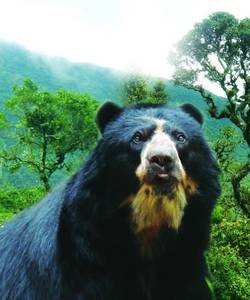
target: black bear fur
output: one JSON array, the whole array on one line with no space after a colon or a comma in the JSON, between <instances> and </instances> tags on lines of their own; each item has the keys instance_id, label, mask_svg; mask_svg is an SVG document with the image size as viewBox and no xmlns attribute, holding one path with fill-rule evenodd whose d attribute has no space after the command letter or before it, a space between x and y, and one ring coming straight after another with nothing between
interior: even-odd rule
<instances>
[{"instance_id":1,"label":"black bear fur","mask_svg":"<svg viewBox=\"0 0 250 300\"><path fill-rule=\"evenodd\" d=\"M211 300L211 294L205 280L207 270L204 254L209 242L211 213L220 190L218 180L218 168L212 153L203 136L201 127L202 117L198 110L189 104L178 108L172 108L162 105L137 105L123 109L111 103L107 103L97 113L97 124L103 134L96 147L81 169L65 184L57 188L38 204L24 211L3 226L0 232L0 300L164 300ZM139 182L135 175L135 170L140 162L140 149L131 147L131 140L135 131L146 126L147 121L142 121L139 116L146 116L167 120L169 135L172 128L181 128L188 136L188 144L178 150L181 160L186 172L197 183L197 192L189 197L180 228L176 230L166 227L161 228L157 244L157 252L148 258L141 255L139 243L130 221L130 207L124 203L129 196L138 190Z\"/></svg>"}]
</instances>

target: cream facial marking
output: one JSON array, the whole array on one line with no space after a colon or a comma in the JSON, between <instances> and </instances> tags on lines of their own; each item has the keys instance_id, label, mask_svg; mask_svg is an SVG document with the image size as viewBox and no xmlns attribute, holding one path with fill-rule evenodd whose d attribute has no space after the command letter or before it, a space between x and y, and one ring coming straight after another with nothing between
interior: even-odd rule
<instances>
[{"instance_id":1,"label":"cream facial marking","mask_svg":"<svg viewBox=\"0 0 250 300\"><path fill-rule=\"evenodd\" d=\"M149 167L149 162L148 157L155 155L166 155L172 158L175 164L174 172L172 175L176 177L180 181L184 178L185 174L184 170L177 151L174 143L167 134L162 131L162 127L164 123L159 122L159 126L157 126L152 138L146 145L141 154L141 163L137 169L136 174L140 181L143 182L148 171Z\"/></svg>"},{"instance_id":2,"label":"cream facial marking","mask_svg":"<svg viewBox=\"0 0 250 300\"><path fill-rule=\"evenodd\" d=\"M155 241L162 227L167 227L178 231L181 224L184 213L185 206L190 195L197 192L197 184L186 173L184 169L174 142L168 134L164 132L164 125L167 123L166 120L148 117L144 117L143 120L150 120L154 122L156 127L152 135L151 139L147 141L141 153L141 162L136 171L136 175L141 183L137 193L130 196L128 200L131 208L131 220L135 234L136 234L140 243L141 251L143 255L151 256L155 249Z\"/></svg>"},{"instance_id":3,"label":"cream facial marking","mask_svg":"<svg viewBox=\"0 0 250 300\"><path fill-rule=\"evenodd\" d=\"M156 119L155 121L156 123L156 127L157 125L155 132L164 132L164 128L163 127L166 122L165 120L161 119Z\"/></svg>"},{"instance_id":4,"label":"cream facial marking","mask_svg":"<svg viewBox=\"0 0 250 300\"><path fill-rule=\"evenodd\" d=\"M157 232L160 227L164 224L172 228L177 230L180 225L185 205L186 205L186 197L184 180L186 177L181 161L174 143L169 136L169 135L164 132L165 119L145 118L152 120L156 123L156 128L151 138L147 143L141 154L141 162L136 171L136 175L140 181L141 186L137 194L133 196L133 200L131 201L133 214L133 223L135 224L136 232L142 232L146 229L150 228L154 228L153 232ZM157 178L164 179L159 185L169 185L172 193L160 193L154 184L148 183L147 179L152 168L152 157L165 157L170 160L173 166L169 172L161 173L156 175ZM168 177L174 178L175 182L173 186L171 186L171 182L168 181Z\"/></svg>"}]
</instances>

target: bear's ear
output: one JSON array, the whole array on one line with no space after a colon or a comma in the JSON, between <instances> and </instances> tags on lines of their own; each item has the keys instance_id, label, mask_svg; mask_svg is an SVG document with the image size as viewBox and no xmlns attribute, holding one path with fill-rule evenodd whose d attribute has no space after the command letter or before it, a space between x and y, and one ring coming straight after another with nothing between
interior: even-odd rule
<instances>
[{"instance_id":1,"label":"bear's ear","mask_svg":"<svg viewBox=\"0 0 250 300\"><path fill-rule=\"evenodd\" d=\"M109 101L107 102L106 102L98 109L96 117L96 123L101 133L103 133L105 128L108 123L122 111L122 110L123 109L114 103Z\"/></svg>"},{"instance_id":2,"label":"bear's ear","mask_svg":"<svg viewBox=\"0 0 250 300\"><path fill-rule=\"evenodd\" d=\"M198 123L203 124L203 117L199 110L191 104L187 103L185 105L184 103L181 107L182 110L187 113L195 119Z\"/></svg>"}]
</instances>

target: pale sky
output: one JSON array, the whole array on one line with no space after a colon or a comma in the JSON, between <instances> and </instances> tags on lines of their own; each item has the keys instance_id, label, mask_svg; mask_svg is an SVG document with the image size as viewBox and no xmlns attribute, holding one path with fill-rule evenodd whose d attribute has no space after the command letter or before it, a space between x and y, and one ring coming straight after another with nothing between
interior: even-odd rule
<instances>
[{"instance_id":1,"label":"pale sky","mask_svg":"<svg viewBox=\"0 0 250 300\"><path fill-rule=\"evenodd\" d=\"M190 30L195 23L199 22L212 13L218 11L225 11L231 13L238 18L250 17L250 0L244 0L135 0L0 0L0 39L15 42L22 45L31 50L48 55L65 57L74 62L88 62L117 69L139 71L152 75L162 76L167 78L171 76L172 69L167 62L167 58L174 45L186 33Z\"/></svg>"}]
</instances>

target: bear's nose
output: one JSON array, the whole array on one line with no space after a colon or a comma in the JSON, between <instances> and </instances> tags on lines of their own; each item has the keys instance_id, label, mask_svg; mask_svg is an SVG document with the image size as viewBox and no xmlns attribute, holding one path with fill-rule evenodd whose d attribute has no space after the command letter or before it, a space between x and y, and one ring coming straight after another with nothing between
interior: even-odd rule
<instances>
[{"instance_id":1,"label":"bear's nose","mask_svg":"<svg viewBox=\"0 0 250 300\"><path fill-rule=\"evenodd\" d=\"M167 155L157 154L159 155L154 155L149 158L149 162L151 167L158 169L162 171L168 172L172 170L174 166L174 161L172 157L168 155Z\"/></svg>"}]
</instances>

